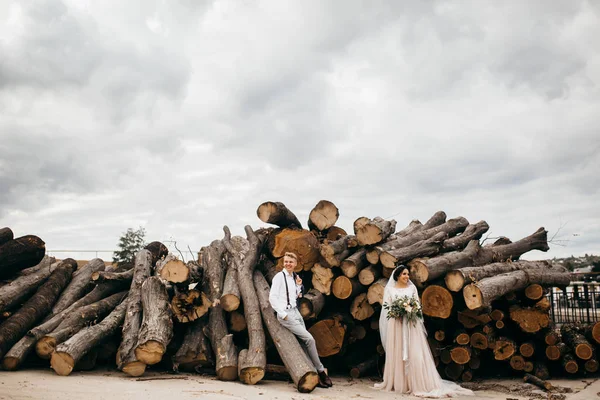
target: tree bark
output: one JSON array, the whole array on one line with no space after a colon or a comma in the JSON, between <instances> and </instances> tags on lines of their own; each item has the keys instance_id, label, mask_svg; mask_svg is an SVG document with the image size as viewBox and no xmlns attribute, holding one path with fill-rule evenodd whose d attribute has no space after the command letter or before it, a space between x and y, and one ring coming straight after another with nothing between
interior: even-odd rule
<instances>
[{"instance_id":1,"label":"tree bark","mask_svg":"<svg viewBox=\"0 0 600 400\"><path fill-rule=\"evenodd\" d=\"M318 290L313 288L308 291L308 292L298 299L298 309L300 313L304 319L313 319L318 317L324 306L326 300L324 295Z\"/></svg>"},{"instance_id":2,"label":"tree bark","mask_svg":"<svg viewBox=\"0 0 600 400\"><path fill-rule=\"evenodd\" d=\"M182 343L176 354L172 358L173 367L175 371L183 370L194 371L196 367L208 367L214 365L214 362L209 341L204 332L207 322L207 318L202 318L194 321L187 326L185 335Z\"/></svg>"},{"instance_id":3,"label":"tree bark","mask_svg":"<svg viewBox=\"0 0 600 400\"><path fill-rule=\"evenodd\" d=\"M80 331L68 340L57 347L51 358L51 366L58 375L65 376L69 375L79 360L93 348L103 340L115 333L124 320L128 302L124 300L120 305L115 308L111 313L98 324L84 329Z\"/></svg>"},{"instance_id":4,"label":"tree bark","mask_svg":"<svg viewBox=\"0 0 600 400\"><path fill-rule=\"evenodd\" d=\"M339 217L339 211L337 207L331 202L327 200L320 200L317 204L311 211L309 215L308 226L310 230L324 231L335 225Z\"/></svg>"},{"instance_id":5,"label":"tree bark","mask_svg":"<svg viewBox=\"0 0 600 400\"><path fill-rule=\"evenodd\" d=\"M97 271L92 274L91 280L97 284L108 282L121 282L129 287L134 275L134 268L122 272L104 271Z\"/></svg>"},{"instance_id":6,"label":"tree bark","mask_svg":"<svg viewBox=\"0 0 600 400\"><path fill-rule=\"evenodd\" d=\"M0 246L14 239L14 235L11 229L7 227L5 227L0 229Z\"/></svg>"},{"instance_id":7,"label":"tree bark","mask_svg":"<svg viewBox=\"0 0 600 400\"><path fill-rule=\"evenodd\" d=\"M29 329L33 327L36 323L50 312L53 305L59 296L62 290L67 286L76 267L75 260L68 258L61 262L47 280L25 304L16 312L0 325L0 358L2 358L8 350L24 336Z\"/></svg>"},{"instance_id":8,"label":"tree bark","mask_svg":"<svg viewBox=\"0 0 600 400\"><path fill-rule=\"evenodd\" d=\"M357 276L362 269L370 265L366 258L366 254L367 250L364 248L358 250L342 261L340 267L341 270L344 275L349 278L353 278Z\"/></svg>"},{"instance_id":9,"label":"tree bark","mask_svg":"<svg viewBox=\"0 0 600 400\"><path fill-rule=\"evenodd\" d=\"M516 292L524 289L529 285L535 283L551 286L567 286L570 282L570 274L565 272L550 270L519 270L498 275L484 279L475 284L473 283L468 285L463 288L463 294L466 304L469 309L476 309L490 305L492 301L510 292Z\"/></svg>"},{"instance_id":10,"label":"tree bark","mask_svg":"<svg viewBox=\"0 0 600 400\"><path fill-rule=\"evenodd\" d=\"M97 271L102 271L105 269L105 265L104 261L98 258L94 258L81 268L75 271L69 284L64 290L55 304L52 310L52 314L56 314L64 310L85 295L89 288L92 274Z\"/></svg>"},{"instance_id":11,"label":"tree bark","mask_svg":"<svg viewBox=\"0 0 600 400\"><path fill-rule=\"evenodd\" d=\"M98 302L80 308L69 314L58 327L38 340L36 344L36 352L41 359L49 359L57 345L65 341L85 327L94 321L102 319L116 308L127 295L125 291L110 296Z\"/></svg>"},{"instance_id":12,"label":"tree bark","mask_svg":"<svg viewBox=\"0 0 600 400\"><path fill-rule=\"evenodd\" d=\"M544 390L548 391L552 391L554 388L552 384L551 383L537 377L528 373L527 372L524 376L524 382L533 384Z\"/></svg>"},{"instance_id":13,"label":"tree bark","mask_svg":"<svg viewBox=\"0 0 600 400\"><path fill-rule=\"evenodd\" d=\"M248 324L249 342L249 349L241 351L238 357L238 371L240 380L244 383L249 384L255 384L263 378L266 364L265 343L265 337L262 325L259 302L254 288L253 279L254 268L257 265L260 243L250 226L246 226L245 229L249 245L249 251L243 261L235 250L231 242L231 235L228 227L224 226L225 235L223 243L227 251L234 261L238 274L238 283L244 306L244 315Z\"/></svg>"},{"instance_id":14,"label":"tree bark","mask_svg":"<svg viewBox=\"0 0 600 400\"><path fill-rule=\"evenodd\" d=\"M311 270L313 274L312 277L312 282L313 288L317 290L325 295L330 295L332 283L339 274L339 271L324 267L319 263L315 263Z\"/></svg>"},{"instance_id":15,"label":"tree bark","mask_svg":"<svg viewBox=\"0 0 600 400\"><path fill-rule=\"evenodd\" d=\"M32 235L26 235L6 242L0 246L0 279L4 279L9 277L24 269L34 266L40 263L45 254L45 243L39 237Z\"/></svg>"},{"instance_id":16,"label":"tree bark","mask_svg":"<svg viewBox=\"0 0 600 400\"><path fill-rule=\"evenodd\" d=\"M135 259L134 273L127 301L127 311L125 315L122 332L122 340L117 353L116 361L118 369L121 370L131 376L140 376L145 372L146 364L140 361L136 357L135 350L138 340L142 319L142 299L141 287L145 280L150 276L152 267L152 254L149 250L143 249L137 252Z\"/></svg>"},{"instance_id":17,"label":"tree bark","mask_svg":"<svg viewBox=\"0 0 600 400\"><path fill-rule=\"evenodd\" d=\"M54 257L45 257L38 265L37 271L24 276L20 276L4 286L0 287L0 313L9 310L22 302L30 296L50 275L59 264L54 262Z\"/></svg>"},{"instance_id":18,"label":"tree bark","mask_svg":"<svg viewBox=\"0 0 600 400\"><path fill-rule=\"evenodd\" d=\"M141 287L142 313L143 317L141 326L139 331L138 340L135 350L135 357L141 362L147 365L152 365L158 363L162 358L173 336L173 328L172 313L169 304L169 297L165 285L158 276L151 276L145 280Z\"/></svg>"},{"instance_id":19,"label":"tree bark","mask_svg":"<svg viewBox=\"0 0 600 400\"><path fill-rule=\"evenodd\" d=\"M471 224L466 227L465 231L458 235L454 237L449 238L445 240L440 251L443 252L458 251L465 248L471 240L479 240L483 235L483 234L489 230L489 225L484 221L480 221L475 224Z\"/></svg>"},{"instance_id":20,"label":"tree bark","mask_svg":"<svg viewBox=\"0 0 600 400\"><path fill-rule=\"evenodd\" d=\"M260 205L257 210L257 215L261 221L279 226L280 228L295 227L302 230L302 226L297 217L281 202L265 202Z\"/></svg>"},{"instance_id":21,"label":"tree bark","mask_svg":"<svg viewBox=\"0 0 600 400\"><path fill-rule=\"evenodd\" d=\"M382 252L380 255L380 261L385 268L393 268L398 264L411 260L418 257L428 257L433 256L439 253L443 242L447 238L447 234L444 232L438 232L438 233L429 238L406 247L396 249Z\"/></svg>"},{"instance_id":22,"label":"tree bark","mask_svg":"<svg viewBox=\"0 0 600 400\"><path fill-rule=\"evenodd\" d=\"M360 245L370 245L382 242L390 236L395 231L396 225L396 221L394 220L386 221L380 217L376 217L372 220L365 217L361 217L354 221L354 231Z\"/></svg>"},{"instance_id":23,"label":"tree bark","mask_svg":"<svg viewBox=\"0 0 600 400\"><path fill-rule=\"evenodd\" d=\"M225 278L223 288L223 293L220 300L221 305L225 311L230 312L238 309L240 302L240 293L238 285L238 273L232 260L229 260L225 274ZM239 253L241 257L245 257L249 250L249 244L248 240L239 236L234 236L232 239L232 243L235 251Z\"/></svg>"},{"instance_id":24,"label":"tree bark","mask_svg":"<svg viewBox=\"0 0 600 400\"><path fill-rule=\"evenodd\" d=\"M302 393L307 393L312 391L318 383L318 376L312 364L307 358L298 341L294 334L280 324L269 302L269 293L270 289L264 277L258 271L253 274L253 282L260 305L260 310L265 324L276 348L294 383L298 391Z\"/></svg>"},{"instance_id":25,"label":"tree bark","mask_svg":"<svg viewBox=\"0 0 600 400\"><path fill-rule=\"evenodd\" d=\"M498 262L482 266L466 267L446 272L445 281L448 289L454 292L458 292L467 284L479 281L485 278L496 276L500 274L521 270L530 269L537 269L548 270L552 269L552 265L546 261L517 261L513 262ZM558 271L564 271L560 269L555 269Z\"/></svg>"}]
</instances>

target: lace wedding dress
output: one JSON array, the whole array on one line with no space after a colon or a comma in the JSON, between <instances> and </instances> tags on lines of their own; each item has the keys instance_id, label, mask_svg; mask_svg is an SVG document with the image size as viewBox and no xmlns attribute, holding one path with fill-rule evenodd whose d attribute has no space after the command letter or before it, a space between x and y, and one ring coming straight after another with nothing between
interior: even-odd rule
<instances>
[{"instance_id":1,"label":"lace wedding dress","mask_svg":"<svg viewBox=\"0 0 600 400\"><path fill-rule=\"evenodd\" d=\"M435 398L475 395L472 391L461 387L453 382L442 380L437 370L427 341L425 328L422 319L415 323L393 318L387 320L387 311L383 310L380 317L380 332L386 353L385 368L383 382L375 385L375 388L402 393L409 393L415 396ZM396 288L394 279L390 278L384 292L384 303L390 302L396 297L411 296L418 300L418 294L415 285L410 282L407 288Z\"/></svg>"}]
</instances>

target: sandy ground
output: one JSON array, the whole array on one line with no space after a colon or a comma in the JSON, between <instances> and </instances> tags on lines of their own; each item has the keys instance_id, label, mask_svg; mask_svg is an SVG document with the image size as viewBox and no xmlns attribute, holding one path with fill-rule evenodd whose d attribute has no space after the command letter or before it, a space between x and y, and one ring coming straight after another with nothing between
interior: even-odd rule
<instances>
[{"instance_id":1,"label":"sandy ground","mask_svg":"<svg viewBox=\"0 0 600 400\"><path fill-rule=\"evenodd\" d=\"M374 383L369 380L353 380L337 377L333 379L334 387L327 389L316 388L311 394L299 394L290 383L275 381L264 381L254 386L249 386L236 382L221 382L212 377L187 374L174 374L157 373L138 378L127 377L116 371L101 370L74 373L68 377L61 377L49 370L31 370L12 372L0 372L0 400L35 399L53 399L116 400L125 399L168 400L206 399L217 400L252 399L272 400L330 399L335 400L364 399L416 399L416 397L377 391L371 388ZM552 381L554 384L573 388L574 393L565 395L567 400L583 400L600 399L597 394L600 390L600 380L589 379L585 380ZM477 391L475 399L527 399L531 397L492 391ZM521 385L517 379L512 381L495 381L507 385ZM473 397L462 397L458 399L473 399Z\"/></svg>"}]
</instances>

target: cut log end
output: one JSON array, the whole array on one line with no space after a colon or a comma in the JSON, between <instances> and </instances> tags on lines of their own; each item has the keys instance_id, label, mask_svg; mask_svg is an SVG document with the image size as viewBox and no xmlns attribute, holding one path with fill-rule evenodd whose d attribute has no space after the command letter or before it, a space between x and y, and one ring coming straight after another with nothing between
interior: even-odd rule
<instances>
[{"instance_id":1,"label":"cut log end","mask_svg":"<svg viewBox=\"0 0 600 400\"><path fill-rule=\"evenodd\" d=\"M189 278L190 271L188 266L184 262L180 260L175 259L168 262L164 265L160 271L160 276L165 280L172 283L180 283L187 282Z\"/></svg>"},{"instance_id":2,"label":"cut log end","mask_svg":"<svg viewBox=\"0 0 600 400\"><path fill-rule=\"evenodd\" d=\"M18 358L5 356L3 360L2 361L2 365L3 369L9 371L13 371L17 370L20 364L20 360Z\"/></svg>"},{"instance_id":3,"label":"cut log end","mask_svg":"<svg viewBox=\"0 0 600 400\"><path fill-rule=\"evenodd\" d=\"M316 372L311 372L306 373L299 381L297 389L301 393L311 393L318 384L318 376Z\"/></svg>"},{"instance_id":4,"label":"cut log end","mask_svg":"<svg viewBox=\"0 0 600 400\"><path fill-rule=\"evenodd\" d=\"M445 280L446 285L449 290L453 292L458 292L464 287L465 283L465 279L463 275L460 271L450 271L446 273Z\"/></svg>"},{"instance_id":5,"label":"cut log end","mask_svg":"<svg viewBox=\"0 0 600 400\"><path fill-rule=\"evenodd\" d=\"M68 376L73 370L75 364L74 360L68 353L60 352L53 352L51 358L51 367L58 375L63 376Z\"/></svg>"},{"instance_id":6,"label":"cut log end","mask_svg":"<svg viewBox=\"0 0 600 400\"><path fill-rule=\"evenodd\" d=\"M238 377L238 373L237 366L227 366L221 368L217 370L217 377L219 380L226 381L233 381L237 379Z\"/></svg>"},{"instance_id":7,"label":"cut log end","mask_svg":"<svg viewBox=\"0 0 600 400\"><path fill-rule=\"evenodd\" d=\"M57 344L55 338L50 336L45 336L37 341L35 349L38 356L43 359L50 359L52 354L55 349Z\"/></svg>"},{"instance_id":8,"label":"cut log end","mask_svg":"<svg viewBox=\"0 0 600 400\"><path fill-rule=\"evenodd\" d=\"M331 202L326 200L321 200L312 210L309 215L309 225L313 225L318 231L323 231L333 226L336 222L339 216L339 211L337 207Z\"/></svg>"},{"instance_id":9,"label":"cut log end","mask_svg":"<svg viewBox=\"0 0 600 400\"><path fill-rule=\"evenodd\" d=\"M123 372L130 376L137 377L142 376L145 372L146 368L146 364L142 362L138 361L136 361L125 364L122 369Z\"/></svg>"},{"instance_id":10,"label":"cut log end","mask_svg":"<svg viewBox=\"0 0 600 400\"><path fill-rule=\"evenodd\" d=\"M230 312L238 309L240 305L240 299L238 296L231 294L226 294L222 296L220 300L220 304L224 311Z\"/></svg>"},{"instance_id":11,"label":"cut log end","mask_svg":"<svg viewBox=\"0 0 600 400\"><path fill-rule=\"evenodd\" d=\"M544 290L542 286L538 284L533 284L528 286L525 290L525 296L530 299L533 300L537 300L541 299L544 294Z\"/></svg>"},{"instance_id":12,"label":"cut log end","mask_svg":"<svg viewBox=\"0 0 600 400\"><path fill-rule=\"evenodd\" d=\"M152 340L148 341L148 342L138 345L135 351L135 355L137 360L147 365L152 365L160 362L165 352L165 347L159 342Z\"/></svg>"},{"instance_id":13,"label":"cut log end","mask_svg":"<svg viewBox=\"0 0 600 400\"><path fill-rule=\"evenodd\" d=\"M241 369L239 376L240 381L246 384L253 385L257 383L263 379L265 372L264 368L253 366L254 367L249 367Z\"/></svg>"},{"instance_id":14,"label":"cut log end","mask_svg":"<svg viewBox=\"0 0 600 400\"><path fill-rule=\"evenodd\" d=\"M430 285L423 291L422 298L423 313L428 316L432 317L436 317L444 319L448 318L450 316L453 306L453 300L452 296L448 290L438 285Z\"/></svg>"},{"instance_id":15,"label":"cut log end","mask_svg":"<svg viewBox=\"0 0 600 400\"><path fill-rule=\"evenodd\" d=\"M479 288L474 284L470 284L465 286L463 290L463 296L466 304L469 309L473 310L478 309L484 306L483 301L483 297L481 292Z\"/></svg>"}]
</instances>

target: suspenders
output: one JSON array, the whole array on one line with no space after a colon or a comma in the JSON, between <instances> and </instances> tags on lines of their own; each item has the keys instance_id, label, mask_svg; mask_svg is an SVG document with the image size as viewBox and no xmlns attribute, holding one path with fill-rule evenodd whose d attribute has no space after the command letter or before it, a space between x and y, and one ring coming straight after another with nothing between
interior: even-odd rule
<instances>
[{"instance_id":1,"label":"suspenders","mask_svg":"<svg viewBox=\"0 0 600 400\"><path fill-rule=\"evenodd\" d=\"M286 309L290 309L293 308L290 303L289 296L289 290L287 282L287 278L284 271L281 271L284 276L284 281L286 289L286 295L287 305ZM293 272L293 278L295 281L296 277L296 273L294 272Z\"/></svg>"}]
</instances>

